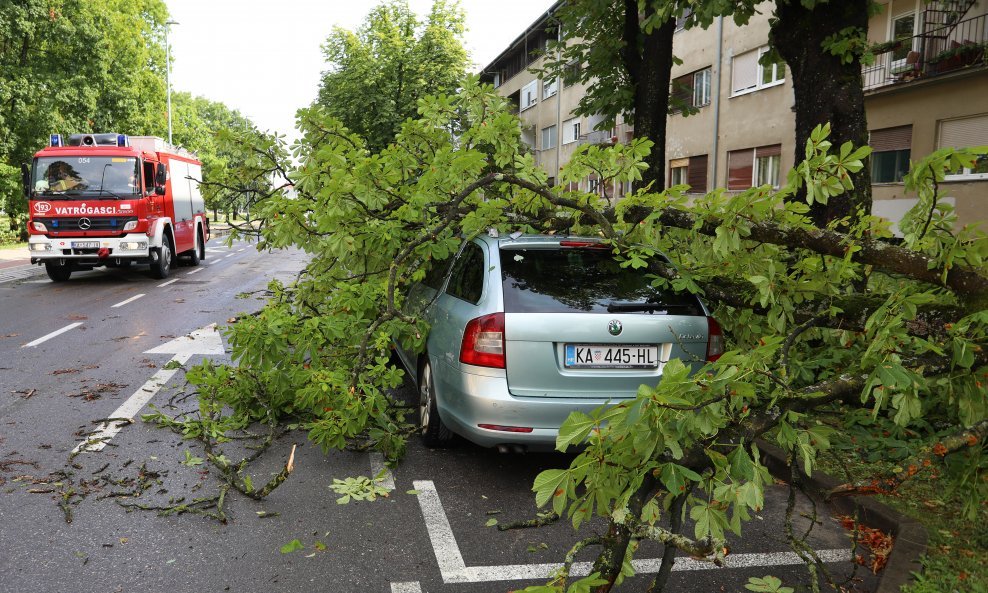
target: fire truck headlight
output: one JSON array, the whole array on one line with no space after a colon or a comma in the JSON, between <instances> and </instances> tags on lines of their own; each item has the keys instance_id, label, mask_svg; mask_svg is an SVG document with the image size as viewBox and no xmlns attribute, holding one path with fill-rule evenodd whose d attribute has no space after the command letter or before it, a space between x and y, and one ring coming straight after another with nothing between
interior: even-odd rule
<instances>
[{"instance_id":1,"label":"fire truck headlight","mask_svg":"<svg viewBox=\"0 0 988 593\"><path fill-rule=\"evenodd\" d=\"M51 251L51 245L47 243L31 243L29 246L31 251Z\"/></svg>"},{"instance_id":2,"label":"fire truck headlight","mask_svg":"<svg viewBox=\"0 0 988 593\"><path fill-rule=\"evenodd\" d=\"M32 226L35 231L42 232L47 232L47 228L46 227L43 223L39 222L34 222L33 221Z\"/></svg>"},{"instance_id":3,"label":"fire truck headlight","mask_svg":"<svg viewBox=\"0 0 988 593\"><path fill-rule=\"evenodd\" d=\"M124 250L143 250L147 249L147 242L120 242L120 248Z\"/></svg>"},{"instance_id":4,"label":"fire truck headlight","mask_svg":"<svg viewBox=\"0 0 988 593\"><path fill-rule=\"evenodd\" d=\"M124 231L130 231L136 229L138 224L138 221L134 220L127 222L123 228Z\"/></svg>"}]
</instances>

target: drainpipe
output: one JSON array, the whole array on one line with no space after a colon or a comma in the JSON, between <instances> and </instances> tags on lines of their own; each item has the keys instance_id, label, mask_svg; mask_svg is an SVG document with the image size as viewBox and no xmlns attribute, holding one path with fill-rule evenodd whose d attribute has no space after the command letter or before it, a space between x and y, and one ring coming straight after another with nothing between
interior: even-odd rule
<instances>
[{"instance_id":1,"label":"drainpipe","mask_svg":"<svg viewBox=\"0 0 988 593\"><path fill-rule=\"evenodd\" d=\"M712 180L711 189L717 186L718 180L719 138L720 107L721 97L722 62L723 56L723 15L718 18L717 36L718 34L717 47L716 87L713 94L714 102L714 117L712 153Z\"/></svg>"},{"instance_id":2,"label":"drainpipe","mask_svg":"<svg viewBox=\"0 0 988 593\"><path fill-rule=\"evenodd\" d=\"M556 171L553 177L557 184L559 179L559 173L561 169L561 148L563 133L561 126L561 109L562 93L563 89L562 84L562 77L557 77L556 83L557 87L556 95L557 103L556 123L557 133L556 156ZM557 43L561 44L562 39L561 34L561 23L557 20ZM557 44L556 58L557 62L560 60L561 55L559 46Z\"/></svg>"}]
</instances>

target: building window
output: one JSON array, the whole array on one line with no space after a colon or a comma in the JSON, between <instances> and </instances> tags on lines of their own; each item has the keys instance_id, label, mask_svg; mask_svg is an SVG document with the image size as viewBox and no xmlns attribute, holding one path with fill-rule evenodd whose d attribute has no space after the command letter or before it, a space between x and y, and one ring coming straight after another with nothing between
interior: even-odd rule
<instances>
[{"instance_id":1,"label":"building window","mask_svg":"<svg viewBox=\"0 0 988 593\"><path fill-rule=\"evenodd\" d=\"M592 193L599 194L601 187L600 181L595 175L591 175L588 179L587 189L588 193Z\"/></svg>"},{"instance_id":2,"label":"building window","mask_svg":"<svg viewBox=\"0 0 988 593\"><path fill-rule=\"evenodd\" d=\"M938 146L942 148L965 148L988 145L988 114L968 118L949 120L940 122L940 126ZM947 180L980 179L988 179L988 155L981 155L972 167L965 167L962 172L946 176Z\"/></svg>"},{"instance_id":3,"label":"building window","mask_svg":"<svg viewBox=\"0 0 988 593\"><path fill-rule=\"evenodd\" d=\"M538 102L538 97L537 93L538 89L538 80L534 80L522 87L520 97L520 108L523 110L530 108Z\"/></svg>"},{"instance_id":4,"label":"building window","mask_svg":"<svg viewBox=\"0 0 988 593\"><path fill-rule=\"evenodd\" d=\"M690 17L691 17L693 13L693 9L691 7L687 7L682 10L682 14L676 17L676 26L675 30L678 31L683 30L690 21Z\"/></svg>"},{"instance_id":5,"label":"building window","mask_svg":"<svg viewBox=\"0 0 988 593\"><path fill-rule=\"evenodd\" d=\"M873 150L871 158L871 178L873 183L892 183L901 182L903 177L908 170L910 154L912 129L910 125L870 131L869 143Z\"/></svg>"},{"instance_id":6,"label":"building window","mask_svg":"<svg viewBox=\"0 0 988 593\"><path fill-rule=\"evenodd\" d=\"M557 93L558 87L558 79L554 78L550 80L543 80L542 87L542 96L543 100L553 96Z\"/></svg>"},{"instance_id":7,"label":"building window","mask_svg":"<svg viewBox=\"0 0 988 593\"><path fill-rule=\"evenodd\" d=\"M765 65L759 63L762 55L768 52L768 47L764 46L757 49L734 56L732 64L732 96L743 94L782 84L785 79L785 63L780 61Z\"/></svg>"},{"instance_id":8,"label":"building window","mask_svg":"<svg viewBox=\"0 0 988 593\"><path fill-rule=\"evenodd\" d=\"M670 172L668 186L681 185L690 185L690 193L706 193L707 189L707 163L708 159L707 155L697 155L686 158L674 159L670 160Z\"/></svg>"},{"instance_id":9,"label":"building window","mask_svg":"<svg viewBox=\"0 0 988 593\"><path fill-rule=\"evenodd\" d=\"M778 188L781 169L780 165L781 145L777 144L728 152L728 190L743 190L755 186L768 185Z\"/></svg>"},{"instance_id":10,"label":"building window","mask_svg":"<svg viewBox=\"0 0 988 593\"><path fill-rule=\"evenodd\" d=\"M908 13L895 17L892 21L890 36L890 40L900 41L900 46L893 50L891 58L894 66L905 61L908 55L908 53L914 49L911 39L914 35L915 21L915 13Z\"/></svg>"},{"instance_id":11,"label":"building window","mask_svg":"<svg viewBox=\"0 0 988 593\"><path fill-rule=\"evenodd\" d=\"M686 107L695 108L702 107L710 103L711 75L711 68L708 67L690 74L678 77L672 81L672 90L673 108L683 111Z\"/></svg>"},{"instance_id":12,"label":"building window","mask_svg":"<svg viewBox=\"0 0 988 593\"><path fill-rule=\"evenodd\" d=\"M578 83L582 75L582 67L580 62L574 60L566 65L563 76L563 80L566 87Z\"/></svg>"},{"instance_id":13,"label":"building window","mask_svg":"<svg viewBox=\"0 0 988 593\"><path fill-rule=\"evenodd\" d=\"M545 150L553 148L556 146L556 126L552 125L542 129L541 148Z\"/></svg>"},{"instance_id":14,"label":"building window","mask_svg":"<svg viewBox=\"0 0 988 593\"><path fill-rule=\"evenodd\" d=\"M581 134L581 123L579 118L573 118L563 122L563 144L568 144L577 141Z\"/></svg>"}]
</instances>

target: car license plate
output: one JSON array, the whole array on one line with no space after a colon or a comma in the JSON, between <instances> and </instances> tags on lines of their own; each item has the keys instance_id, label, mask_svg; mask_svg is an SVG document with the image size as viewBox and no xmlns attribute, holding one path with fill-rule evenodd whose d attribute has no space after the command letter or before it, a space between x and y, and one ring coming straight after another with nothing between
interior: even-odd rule
<instances>
[{"instance_id":1,"label":"car license plate","mask_svg":"<svg viewBox=\"0 0 988 593\"><path fill-rule=\"evenodd\" d=\"M633 369L653 369L658 367L658 347L654 345L605 345L583 344L566 344L564 366L568 368L579 368L602 369L610 368Z\"/></svg>"},{"instance_id":2,"label":"car license plate","mask_svg":"<svg viewBox=\"0 0 988 593\"><path fill-rule=\"evenodd\" d=\"M83 249L100 248L100 241L72 241L72 249Z\"/></svg>"}]
</instances>

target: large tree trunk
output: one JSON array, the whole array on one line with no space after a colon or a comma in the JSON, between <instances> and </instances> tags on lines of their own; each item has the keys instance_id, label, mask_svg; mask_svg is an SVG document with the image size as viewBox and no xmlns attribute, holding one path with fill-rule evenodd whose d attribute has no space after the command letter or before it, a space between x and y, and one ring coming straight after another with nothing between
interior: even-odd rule
<instances>
[{"instance_id":1,"label":"large tree trunk","mask_svg":"<svg viewBox=\"0 0 988 593\"><path fill-rule=\"evenodd\" d=\"M825 38L838 34L848 26L867 30L869 0L835 0L817 2L814 8L806 8L801 0L778 0L770 35L771 43L790 68L795 96L795 163L805 159L805 146L814 127L829 122L832 129L830 139L836 148L848 140L858 147L868 143L868 133L861 79L861 63L857 57L847 63L823 48ZM859 173L852 175L855 190L829 199L828 205L813 204L810 214L815 224L823 226L830 221L848 216L854 217L860 207L867 216L871 210L870 167L866 166ZM805 200L805 194L800 194L795 199Z\"/></svg>"},{"instance_id":2,"label":"large tree trunk","mask_svg":"<svg viewBox=\"0 0 988 593\"><path fill-rule=\"evenodd\" d=\"M637 0L625 0L625 21L623 35L625 46L622 52L622 59L634 91L634 132L636 137L646 137L654 142L651 152L645 160L648 165L641 181L636 184L636 189L652 183L653 191L664 190L665 150L666 127L669 107L669 94L671 70L673 63L673 38L675 31L675 19L667 19L665 23L646 34L641 27L641 18L650 16L656 10L650 6L642 16Z\"/></svg>"}]
</instances>

